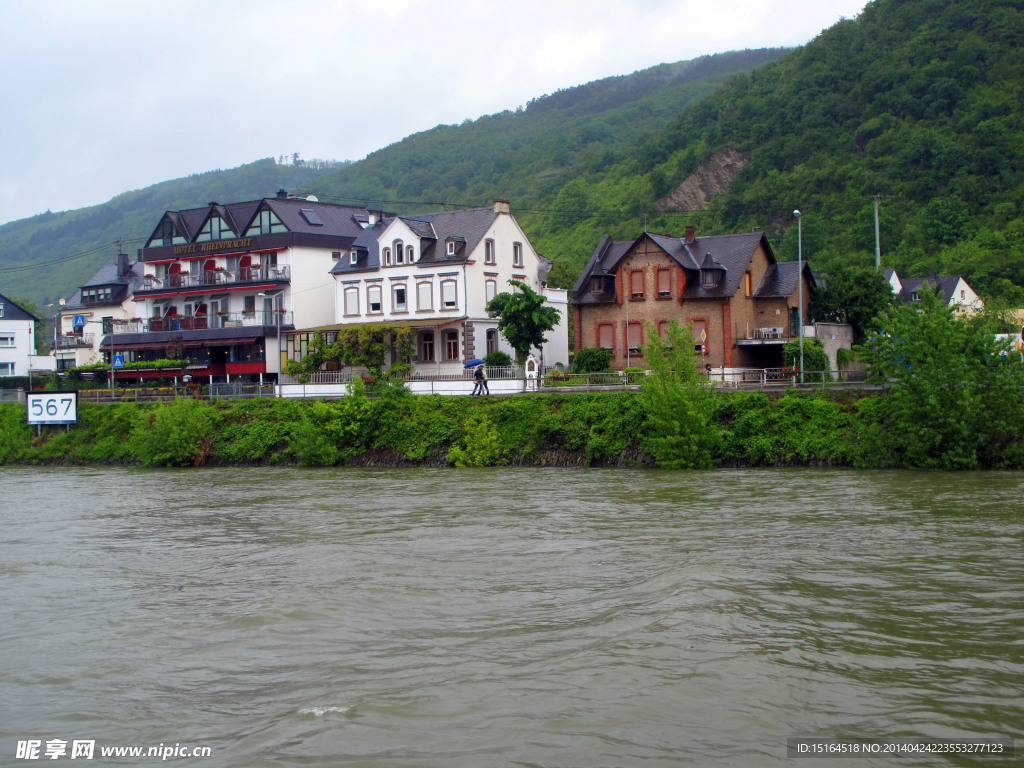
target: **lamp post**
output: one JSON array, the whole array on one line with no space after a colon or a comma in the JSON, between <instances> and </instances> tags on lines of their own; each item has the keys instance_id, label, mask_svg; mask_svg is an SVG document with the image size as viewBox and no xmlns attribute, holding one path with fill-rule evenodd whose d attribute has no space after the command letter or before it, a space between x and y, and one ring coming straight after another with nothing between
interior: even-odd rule
<instances>
[{"instance_id":1,"label":"lamp post","mask_svg":"<svg viewBox=\"0 0 1024 768\"><path fill-rule=\"evenodd\" d=\"M803 306L802 299L802 215L800 210L794 210L793 214L796 218L798 223L798 273L797 277L798 281L798 331L800 355L800 384L804 383L803 319L802 310Z\"/></svg>"}]
</instances>

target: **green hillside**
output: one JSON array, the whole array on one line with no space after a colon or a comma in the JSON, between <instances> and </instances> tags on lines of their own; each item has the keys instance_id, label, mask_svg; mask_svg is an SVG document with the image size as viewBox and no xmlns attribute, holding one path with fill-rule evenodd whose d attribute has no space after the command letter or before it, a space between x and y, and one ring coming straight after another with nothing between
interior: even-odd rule
<instances>
[{"instance_id":1,"label":"green hillside","mask_svg":"<svg viewBox=\"0 0 1024 768\"><path fill-rule=\"evenodd\" d=\"M684 110L664 131L639 142L619 164L584 172L570 195L592 212L566 231L556 211L536 223L540 250L563 258L563 282L577 271L605 228L620 236L635 236L645 221L653 231L680 231L685 221L707 234L768 229L782 258L797 258L793 209L803 210L804 253L819 267L836 258L848 263L874 263L873 195L881 196L882 263L908 275L961 273L988 297L1024 305L1024 192L1024 2L1020 0L874 0L855 20L843 20L780 61L731 80L712 96ZM666 201L667 196L703 162L729 150L748 160L729 188L700 213L682 213ZM557 195L545 204L559 208Z\"/></svg>"},{"instance_id":2,"label":"green hillside","mask_svg":"<svg viewBox=\"0 0 1024 768\"><path fill-rule=\"evenodd\" d=\"M93 275L98 267L118 254L116 240L123 239L125 252L133 255L151 233L163 211L199 206L211 201L228 202L273 196L277 189L305 186L328 170L317 165L279 165L270 158L227 170L218 170L160 183L140 190L124 193L103 204L76 210L57 213L49 212L0 226L0 288L6 295L25 297L42 306L68 296Z\"/></svg>"}]
</instances>

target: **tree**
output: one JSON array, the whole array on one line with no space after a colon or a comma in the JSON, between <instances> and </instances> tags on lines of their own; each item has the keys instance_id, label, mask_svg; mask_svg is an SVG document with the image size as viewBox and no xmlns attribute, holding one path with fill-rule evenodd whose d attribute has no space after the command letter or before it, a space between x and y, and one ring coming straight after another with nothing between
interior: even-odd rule
<instances>
[{"instance_id":1,"label":"tree","mask_svg":"<svg viewBox=\"0 0 1024 768\"><path fill-rule=\"evenodd\" d=\"M508 280L509 284L519 289L514 293L502 293L497 295L488 302L487 311L499 317L498 329L515 351L517 362L523 363L528 355L531 347L541 347L547 340L545 333L553 329L557 324L561 314L558 309L544 305L546 298L537 293L524 283L514 280Z\"/></svg>"},{"instance_id":2,"label":"tree","mask_svg":"<svg viewBox=\"0 0 1024 768\"><path fill-rule=\"evenodd\" d=\"M970 469L982 467L1020 467L1024 459L1024 364L1005 353L1006 344L995 339L1002 327L998 318L987 314L959 317L932 291L922 291L919 307L904 304L896 305L880 319L878 329L861 349L862 357L870 366L871 379L892 387L888 395L866 399L861 412L868 420L862 452L862 463L941 469Z\"/></svg>"},{"instance_id":3,"label":"tree","mask_svg":"<svg viewBox=\"0 0 1024 768\"><path fill-rule=\"evenodd\" d=\"M698 372L694 358L690 324L680 328L676 320L671 320L664 340L652 323L647 323L647 338L651 341L641 349L651 371L640 384L646 418L646 445L660 467L672 469L711 467L713 450L719 439L719 434L712 422L715 392L703 373Z\"/></svg>"},{"instance_id":4,"label":"tree","mask_svg":"<svg viewBox=\"0 0 1024 768\"><path fill-rule=\"evenodd\" d=\"M837 260L830 264L824 282L824 286L815 293L811 313L815 320L822 322L849 323L853 326L855 343L863 343L867 329L874 318L884 313L895 301L895 296L889 284L881 274L873 268L846 266Z\"/></svg>"}]
</instances>

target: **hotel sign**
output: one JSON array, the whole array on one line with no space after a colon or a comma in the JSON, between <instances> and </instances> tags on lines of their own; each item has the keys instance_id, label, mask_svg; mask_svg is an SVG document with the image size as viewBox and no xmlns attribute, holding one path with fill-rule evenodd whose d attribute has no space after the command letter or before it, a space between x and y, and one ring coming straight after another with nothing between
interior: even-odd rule
<instances>
[{"instance_id":1,"label":"hotel sign","mask_svg":"<svg viewBox=\"0 0 1024 768\"><path fill-rule=\"evenodd\" d=\"M255 242L256 238L239 238L241 239L215 241L174 246L173 251L173 256L186 256L190 254L199 254L225 250L238 250L252 247Z\"/></svg>"}]
</instances>

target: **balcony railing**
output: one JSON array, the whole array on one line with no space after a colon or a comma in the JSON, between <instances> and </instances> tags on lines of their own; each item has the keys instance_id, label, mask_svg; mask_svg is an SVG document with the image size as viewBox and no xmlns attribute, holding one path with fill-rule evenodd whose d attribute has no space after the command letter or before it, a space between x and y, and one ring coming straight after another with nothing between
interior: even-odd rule
<instances>
[{"instance_id":1,"label":"balcony railing","mask_svg":"<svg viewBox=\"0 0 1024 768\"><path fill-rule=\"evenodd\" d=\"M293 325L293 313L289 311L275 311L256 311L222 312L209 315L173 315L142 320L115 322L113 326L113 333L118 334L216 329L249 326L268 327Z\"/></svg>"},{"instance_id":2,"label":"balcony railing","mask_svg":"<svg viewBox=\"0 0 1024 768\"><path fill-rule=\"evenodd\" d=\"M94 342L94 334L82 334L84 335L60 336L56 337L55 344L55 349L66 349L88 347L92 347Z\"/></svg>"},{"instance_id":3,"label":"balcony railing","mask_svg":"<svg viewBox=\"0 0 1024 768\"><path fill-rule=\"evenodd\" d=\"M169 290L209 287L212 291L222 286L266 282L290 282L290 267L286 265L276 267L242 268L233 271L223 270L209 270L194 274L185 273L171 274L161 278L153 277L145 277L136 291Z\"/></svg>"}]
</instances>

